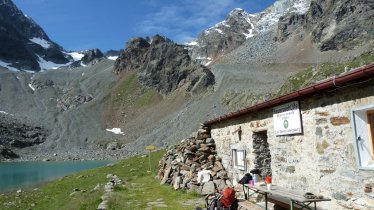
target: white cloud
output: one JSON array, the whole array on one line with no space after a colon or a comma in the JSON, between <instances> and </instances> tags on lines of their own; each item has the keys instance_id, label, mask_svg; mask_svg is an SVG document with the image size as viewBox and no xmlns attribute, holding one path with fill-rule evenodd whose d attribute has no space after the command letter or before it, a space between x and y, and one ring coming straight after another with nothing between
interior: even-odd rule
<instances>
[{"instance_id":1,"label":"white cloud","mask_svg":"<svg viewBox=\"0 0 374 210\"><path fill-rule=\"evenodd\" d=\"M157 33L164 35L180 43L190 40L195 37L203 30L210 27L226 18L228 12L239 5L238 0L202 0L198 1L194 0L186 0L182 1L176 1L172 4L166 5L157 5L154 1L150 1L148 5L155 7L160 7L157 12L149 14L146 16L145 20L140 23L139 28L140 31L151 36Z\"/></svg>"}]
</instances>

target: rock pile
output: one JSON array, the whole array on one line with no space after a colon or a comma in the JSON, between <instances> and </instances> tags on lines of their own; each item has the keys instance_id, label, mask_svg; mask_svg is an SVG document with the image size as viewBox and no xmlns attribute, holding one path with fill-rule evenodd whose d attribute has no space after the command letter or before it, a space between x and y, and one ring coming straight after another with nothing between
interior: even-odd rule
<instances>
[{"instance_id":1,"label":"rock pile","mask_svg":"<svg viewBox=\"0 0 374 210\"><path fill-rule=\"evenodd\" d=\"M166 183L173 185L174 189L184 189L190 192L194 191L203 195L209 194L223 189L227 186L233 186L228 179L227 173L224 169L220 158L216 156L215 148L216 148L214 140L210 137L210 131L202 125L197 133L196 137L192 137L182 140L180 144L175 146L166 153L159 163L159 170L158 177L161 181L161 185ZM206 171L206 175L202 174Z\"/></svg>"},{"instance_id":2,"label":"rock pile","mask_svg":"<svg viewBox=\"0 0 374 210\"><path fill-rule=\"evenodd\" d=\"M57 107L61 109L62 111L66 111L72 108L78 107L79 105L90 102L92 99L93 101L93 96L89 95L80 95L72 96L65 94L62 98L58 98L57 101Z\"/></svg>"}]
</instances>

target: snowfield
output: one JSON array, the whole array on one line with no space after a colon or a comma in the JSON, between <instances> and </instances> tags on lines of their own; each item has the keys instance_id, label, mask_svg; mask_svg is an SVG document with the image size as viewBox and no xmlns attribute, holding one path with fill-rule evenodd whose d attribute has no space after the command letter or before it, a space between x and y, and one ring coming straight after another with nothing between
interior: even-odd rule
<instances>
[{"instance_id":1,"label":"snowfield","mask_svg":"<svg viewBox=\"0 0 374 210\"><path fill-rule=\"evenodd\" d=\"M30 41L41 46L46 49L50 47L51 46L50 42L47 41L41 38L33 37L35 38L30 39Z\"/></svg>"},{"instance_id":2,"label":"snowfield","mask_svg":"<svg viewBox=\"0 0 374 210\"><path fill-rule=\"evenodd\" d=\"M106 129L106 131L112 132L112 133L121 135L125 135L124 132L121 131L121 128L114 128L110 129Z\"/></svg>"},{"instance_id":3,"label":"snowfield","mask_svg":"<svg viewBox=\"0 0 374 210\"><path fill-rule=\"evenodd\" d=\"M108 56L107 58L111 60L115 60L119 57L117 56Z\"/></svg>"},{"instance_id":4,"label":"snowfield","mask_svg":"<svg viewBox=\"0 0 374 210\"><path fill-rule=\"evenodd\" d=\"M79 52L72 52L68 53L65 53L73 57L74 61L76 61L81 60L84 56L84 54Z\"/></svg>"}]
</instances>

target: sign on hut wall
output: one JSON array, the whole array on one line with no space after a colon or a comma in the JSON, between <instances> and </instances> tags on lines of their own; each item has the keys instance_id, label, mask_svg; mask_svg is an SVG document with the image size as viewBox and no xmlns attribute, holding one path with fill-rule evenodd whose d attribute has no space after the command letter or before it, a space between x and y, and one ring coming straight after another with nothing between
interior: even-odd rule
<instances>
[{"instance_id":1,"label":"sign on hut wall","mask_svg":"<svg viewBox=\"0 0 374 210\"><path fill-rule=\"evenodd\" d=\"M295 134L302 133L302 129L300 112L299 105L298 101L288 103L273 108L273 121L275 133L275 135L279 136L282 135Z\"/></svg>"}]
</instances>

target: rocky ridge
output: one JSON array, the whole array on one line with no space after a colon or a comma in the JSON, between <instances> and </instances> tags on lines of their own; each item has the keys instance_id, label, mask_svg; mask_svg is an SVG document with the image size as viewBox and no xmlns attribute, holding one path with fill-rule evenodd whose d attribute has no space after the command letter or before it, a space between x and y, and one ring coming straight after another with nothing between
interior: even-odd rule
<instances>
[{"instance_id":1,"label":"rocky ridge","mask_svg":"<svg viewBox=\"0 0 374 210\"><path fill-rule=\"evenodd\" d=\"M348 0L342 1L326 0L312 0L309 8L305 14L293 13L289 13L281 17L278 24L277 35L276 40L283 42L292 34L296 34L301 37L306 37L310 32L312 35L312 41L318 45L321 51L338 50L345 48L350 49L366 41L374 38L374 25L372 20L374 17L374 4L369 0L350 1Z\"/></svg>"},{"instance_id":2,"label":"rocky ridge","mask_svg":"<svg viewBox=\"0 0 374 210\"><path fill-rule=\"evenodd\" d=\"M70 68L85 67L89 65L93 65L98 62L105 57L104 55L99 49L95 48L96 49L91 49L78 52L75 52L75 53L80 56L76 58L74 62L67 66L69 67L66 68Z\"/></svg>"},{"instance_id":3,"label":"rocky ridge","mask_svg":"<svg viewBox=\"0 0 374 210\"><path fill-rule=\"evenodd\" d=\"M227 186L232 186L232 185L228 178L227 173L223 167L220 158L216 156L214 140L210 136L210 132L208 128L201 125L197 133L196 137L192 137L183 140L177 145L176 145L166 153L159 163L159 170L158 177L161 181L161 184L170 184L177 190L181 189L205 195L223 190ZM206 173L207 179L203 181L202 173Z\"/></svg>"},{"instance_id":4,"label":"rocky ridge","mask_svg":"<svg viewBox=\"0 0 374 210\"><path fill-rule=\"evenodd\" d=\"M166 94L182 88L189 92L198 93L213 85L214 83L214 76L208 68L197 63L190 58L186 49L181 45L179 45L166 38L156 34L152 39L150 43L145 39L139 37L128 40L126 49L120 55L116 61L113 69L116 74L127 71L137 71L139 80L142 85L155 88L159 93Z\"/></svg>"}]
</instances>

